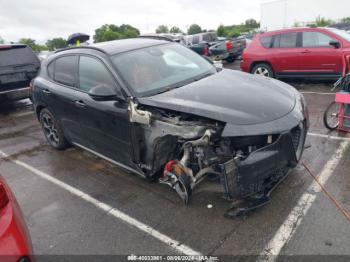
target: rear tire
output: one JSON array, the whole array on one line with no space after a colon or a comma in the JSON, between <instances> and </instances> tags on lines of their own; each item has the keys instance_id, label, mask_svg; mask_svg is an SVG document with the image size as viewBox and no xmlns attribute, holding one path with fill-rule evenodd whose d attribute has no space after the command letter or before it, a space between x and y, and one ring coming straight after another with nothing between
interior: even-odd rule
<instances>
[{"instance_id":1,"label":"rear tire","mask_svg":"<svg viewBox=\"0 0 350 262\"><path fill-rule=\"evenodd\" d=\"M251 73L255 75L261 75L261 76L273 78L274 76L274 72L271 66L266 63L258 63L252 68Z\"/></svg>"},{"instance_id":2,"label":"rear tire","mask_svg":"<svg viewBox=\"0 0 350 262\"><path fill-rule=\"evenodd\" d=\"M328 129L332 131L338 128L339 126L339 120L338 116L339 108L340 104L334 101L327 107L323 117L324 124L326 127Z\"/></svg>"},{"instance_id":3,"label":"rear tire","mask_svg":"<svg viewBox=\"0 0 350 262\"><path fill-rule=\"evenodd\" d=\"M233 63L236 59L237 58L231 56L227 58L224 60L228 63Z\"/></svg>"},{"instance_id":4,"label":"rear tire","mask_svg":"<svg viewBox=\"0 0 350 262\"><path fill-rule=\"evenodd\" d=\"M62 150L68 147L68 143L64 135L61 127L58 121L48 109L45 108L40 111L40 117L39 115L40 123L41 123L44 134L49 144L54 148L58 150Z\"/></svg>"}]
</instances>

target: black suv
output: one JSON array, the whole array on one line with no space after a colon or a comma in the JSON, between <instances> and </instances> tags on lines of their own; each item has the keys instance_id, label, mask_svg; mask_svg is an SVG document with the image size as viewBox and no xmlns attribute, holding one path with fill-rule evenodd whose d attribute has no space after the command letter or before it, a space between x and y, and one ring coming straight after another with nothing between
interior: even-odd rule
<instances>
[{"instance_id":1,"label":"black suv","mask_svg":"<svg viewBox=\"0 0 350 262\"><path fill-rule=\"evenodd\" d=\"M269 191L285 177L289 170L297 165L303 151L308 124L304 97L292 87L279 81L236 71L216 68L204 58L178 43L140 38L107 42L90 46L73 48L57 52L43 61L40 73L33 83L33 96L34 108L48 142L55 148L62 149L71 144L78 146L144 177L170 185L187 204L193 188L209 174L215 174L221 178L225 197L229 199L254 197L268 202Z\"/></svg>"},{"instance_id":2,"label":"black suv","mask_svg":"<svg viewBox=\"0 0 350 262\"><path fill-rule=\"evenodd\" d=\"M0 100L15 100L27 98L29 97L29 86L30 82L37 74L40 67L40 62L38 58L34 53L31 48L26 45L14 44L9 45L0 45Z\"/></svg>"}]
</instances>

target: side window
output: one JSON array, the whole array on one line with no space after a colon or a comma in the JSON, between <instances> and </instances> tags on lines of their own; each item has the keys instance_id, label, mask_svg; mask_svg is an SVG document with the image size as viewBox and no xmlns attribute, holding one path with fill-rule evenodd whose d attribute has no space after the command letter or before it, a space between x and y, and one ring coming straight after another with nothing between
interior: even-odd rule
<instances>
[{"instance_id":1,"label":"side window","mask_svg":"<svg viewBox=\"0 0 350 262\"><path fill-rule=\"evenodd\" d=\"M274 36L273 37L272 48L279 48L280 46L280 39L281 35L276 35Z\"/></svg>"},{"instance_id":2,"label":"side window","mask_svg":"<svg viewBox=\"0 0 350 262\"><path fill-rule=\"evenodd\" d=\"M281 34L280 39L280 48L296 48L297 46L297 35L299 35L295 32L291 33Z\"/></svg>"},{"instance_id":3,"label":"side window","mask_svg":"<svg viewBox=\"0 0 350 262\"><path fill-rule=\"evenodd\" d=\"M266 48L270 48L271 46L272 36L264 36L266 37L261 37L260 42L261 40L261 45Z\"/></svg>"},{"instance_id":4,"label":"side window","mask_svg":"<svg viewBox=\"0 0 350 262\"><path fill-rule=\"evenodd\" d=\"M114 78L112 76L103 63L97 59L85 56L81 56L79 62L79 88L84 91L88 92L92 88L99 85L106 85L110 87L114 87L116 86Z\"/></svg>"},{"instance_id":5,"label":"side window","mask_svg":"<svg viewBox=\"0 0 350 262\"><path fill-rule=\"evenodd\" d=\"M55 61L54 61L50 63L47 68L48 76L53 79L54 73L54 69Z\"/></svg>"},{"instance_id":6,"label":"side window","mask_svg":"<svg viewBox=\"0 0 350 262\"><path fill-rule=\"evenodd\" d=\"M200 36L197 35L193 36L192 43L193 44L198 44L199 42L199 37Z\"/></svg>"},{"instance_id":7,"label":"side window","mask_svg":"<svg viewBox=\"0 0 350 262\"><path fill-rule=\"evenodd\" d=\"M322 33L316 32L303 32L303 41L302 46L305 47L327 47L331 46L329 44L331 40L333 40L332 38Z\"/></svg>"},{"instance_id":8,"label":"side window","mask_svg":"<svg viewBox=\"0 0 350 262\"><path fill-rule=\"evenodd\" d=\"M55 63L54 80L59 83L70 86L76 86L76 74L78 57L76 56L66 56L56 59Z\"/></svg>"}]
</instances>

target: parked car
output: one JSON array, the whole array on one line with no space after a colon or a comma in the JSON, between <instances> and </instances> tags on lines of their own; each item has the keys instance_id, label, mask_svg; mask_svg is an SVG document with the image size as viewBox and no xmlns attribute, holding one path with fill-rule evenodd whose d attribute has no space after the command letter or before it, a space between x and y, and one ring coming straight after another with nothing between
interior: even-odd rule
<instances>
[{"instance_id":1,"label":"parked car","mask_svg":"<svg viewBox=\"0 0 350 262\"><path fill-rule=\"evenodd\" d=\"M8 45L0 45L0 101L5 100L16 100L23 99L29 97L29 84L32 79L36 76L40 67L40 62L38 58L34 53L31 48L26 45L12 44Z\"/></svg>"},{"instance_id":2,"label":"parked car","mask_svg":"<svg viewBox=\"0 0 350 262\"><path fill-rule=\"evenodd\" d=\"M226 38L219 38L215 32L207 32L191 35L185 36L184 42L193 50L197 52L198 54L203 55L203 49L206 53L205 55L213 57L216 60L225 60L230 63L234 61L238 56L236 46L233 45L232 41Z\"/></svg>"},{"instance_id":3,"label":"parked car","mask_svg":"<svg viewBox=\"0 0 350 262\"><path fill-rule=\"evenodd\" d=\"M333 28L296 28L270 32L257 35L249 46L244 51L241 66L242 71L263 75L268 77L285 78L306 78L329 79L338 79L344 72L346 63L344 61L345 57L350 54L350 34L344 31Z\"/></svg>"},{"instance_id":4,"label":"parked car","mask_svg":"<svg viewBox=\"0 0 350 262\"><path fill-rule=\"evenodd\" d=\"M39 76L33 81L33 96L34 108L48 143L56 149L64 149L70 144L78 146L141 176L153 180L158 180L174 188L183 201L187 203L194 187L209 174L215 174L221 177L225 197L229 199L240 198L248 199L258 194L267 200L269 191L286 176L288 170L296 166L302 154L308 125L307 111L304 98L296 89L279 81L226 69L218 69L202 57L183 46L173 42L138 38L105 42L86 47L79 47L57 52L43 61Z\"/></svg>"},{"instance_id":5,"label":"parked car","mask_svg":"<svg viewBox=\"0 0 350 262\"><path fill-rule=\"evenodd\" d=\"M32 257L33 252L31 240L24 220L23 215L14 195L11 191L9 187L2 176L0 174L0 257L2 262L30 262Z\"/></svg>"}]
</instances>

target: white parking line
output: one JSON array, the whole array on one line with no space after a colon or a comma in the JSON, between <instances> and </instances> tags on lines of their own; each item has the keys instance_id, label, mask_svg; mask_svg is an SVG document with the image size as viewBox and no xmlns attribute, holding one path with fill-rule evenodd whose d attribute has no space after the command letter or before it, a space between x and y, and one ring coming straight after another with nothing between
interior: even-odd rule
<instances>
[{"instance_id":1,"label":"white parking line","mask_svg":"<svg viewBox=\"0 0 350 262\"><path fill-rule=\"evenodd\" d=\"M298 228L303 218L307 213L310 208L314 202L316 198L316 194L320 192L321 188L317 182L314 180L307 190L301 197L296 205L289 214L284 222L279 228L275 234L265 247L259 257L258 261L274 261L278 258L277 255L279 255L282 249L291 239ZM341 160L350 143L344 140L336 151L323 168L318 177L321 184L324 185L330 177Z\"/></svg>"},{"instance_id":2,"label":"white parking line","mask_svg":"<svg viewBox=\"0 0 350 262\"><path fill-rule=\"evenodd\" d=\"M309 91L311 92L305 91L304 92L300 92L300 93L305 94L309 94L324 95L335 95L335 93L320 92L313 92Z\"/></svg>"},{"instance_id":3,"label":"white parking line","mask_svg":"<svg viewBox=\"0 0 350 262\"><path fill-rule=\"evenodd\" d=\"M308 135L311 136L317 137L330 139L335 140L342 141L346 141L350 142L350 138L348 137L344 137L334 136L322 134L314 133L310 133L309 131Z\"/></svg>"},{"instance_id":4,"label":"white parking line","mask_svg":"<svg viewBox=\"0 0 350 262\"><path fill-rule=\"evenodd\" d=\"M106 212L110 215L121 220L129 225L134 227L144 232L177 251L183 254L190 256L201 256L202 254L179 242L161 233L155 229L133 218L121 211L92 197L76 188L69 185L29 165L23 162L18 160L10 159L10 161L26 169L36 175L48 181L78 197L95 206L101 210ZM0 150L0 157L5 158L9 157L8 155Z\"/></svg>"},{"instance_id":5,"label":"white parking line","mask_svg":"<svg viewBox=\"0 0 350 262\"><path fill-rule=\"evenodd\" d=\"M17 118L29 115L33 115L34 117L34 112L32 111L26 111L28 112L15 113L10 115L11 118Z\"/></svg>"}]
</instances>

